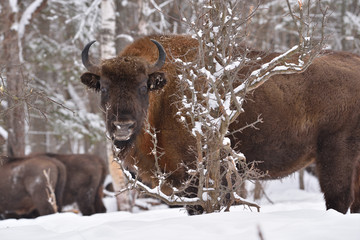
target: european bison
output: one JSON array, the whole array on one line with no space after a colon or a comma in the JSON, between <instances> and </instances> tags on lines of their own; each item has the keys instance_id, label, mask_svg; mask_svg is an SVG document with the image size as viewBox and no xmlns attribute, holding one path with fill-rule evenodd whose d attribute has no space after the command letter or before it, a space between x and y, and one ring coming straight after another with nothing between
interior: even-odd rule
<instances>
[{"instance_id":1,"label":"european bison","mask_svg":"<svg viewBox=\"0 0 360 240\"><path fill-rule=\"evenodd\" d=\"M233 130L255 121L260 113L264 122L258 125L260 130L249 128L232 136L232 144L236 144L236 148L245 154L248 162L259 161L258 168L262 171L268 173L269 178L280 178L288 175L314 161L317 163L321 188L324 194L327 209L331 208L345 214L353 200L351 190L354 165L359 160L360 144L360 56L343 52L326 52L312 63L305 72L298 74L275 76L253 92L248 98L244 106L245 111L231 127ZM179 69L174 62L175 57L187 62L197 55L197 41L189 36L172 35L145 37L136 41L124 49L118 57L103 60L100 65L95 65L89 60L88 51L93 42L88 43L82 52L83 65L89 70L81 76L82 83L101 93L101 105L106 114L107 130L114 143L120 150L120 156L130 168L136 164L139 175L143 182L151 186L156 183L153 176L155 168L153 156L150 152L152 146L151 137L143 131L144 121L147 115L150 125L157 130L158 147L165 152L160 161L160 168L173 173L168 180L177 187L187 175L180 163L191 165L196 159L195 153L188 149L195 144L195 140L178 119L176 106ZM161 87L163 91L153 92ZM165 60L166 52L170 59ZM268 57L276 57L275 53Z\"/></svg>"},{"instance_id":2,"label":"european bison","mask_svg":"<svg viewBox=\"0 0 360 240\"><path fill-rule=\"evenodd\" d=\"M11 216L15 216L28 215L35 211L37 212L37 215L45 215L54 213L54 209L48 201L47 186L48 183L44 174L44 170L49 171L50 183L56 196L56 200L59 212L61 210L62 204L61 197L62 197L66 179L66 173L65 166L57 160L44 156L38 156L34 157L27 157L19 158L1 157L3 162L0 166L0 214L6 217Z\"/></svg>"},{"instance_id":3,"label":"european bison","mask_svg":"<svg viewBox=\"0 0 360 240\"><path fill-rule=\"evenodd\" d=\"M83 215L91 215L97 213L103 213L107 211L102 201L103 193L103 185L107 172L105 163L103 159L95 155L87 154L62 154L46 153L38 156L47 156L56 159L64 164L67 172L67 178L64 192L62 200L63 205L68 205L76 202L80 210Z\"/></svg>"}]
</instances>

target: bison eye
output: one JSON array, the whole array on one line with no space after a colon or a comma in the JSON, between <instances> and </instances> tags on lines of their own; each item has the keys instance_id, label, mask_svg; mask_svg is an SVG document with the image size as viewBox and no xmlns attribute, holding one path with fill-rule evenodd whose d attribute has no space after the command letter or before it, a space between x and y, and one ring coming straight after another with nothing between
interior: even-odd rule
<instances>
[{"instance_id":1,"label":"bison eye","mask_svg":"<svg viewBox=\"0 0 360 240\"><path fill-rule=\"evenodd\" d=\"M141 95L145 95L146 94L148 90L147 86L141 86L139 89L139 91Z\"/></svg>"},{"instance_id":2,"label":"bison eye","mask_svg":"<svg viewBox=\"0 0 360 240\"><path fill-rule=\"evenodd\" d=\"M102 95L103 94L107 94L108 90L107 88L103 87L100 89Z\"/></svg>"},{"instance_id":3,"label":"bison eye","mask_svg":"<svg viewBox=\"0 0 360 240\"><path fill-rule=\"evenodd\" d=\"M107 102L109 97L108 90L108 88L103 87L100 89L101 95L101 101L103 102Z\"/></svg>"}]
</instances>

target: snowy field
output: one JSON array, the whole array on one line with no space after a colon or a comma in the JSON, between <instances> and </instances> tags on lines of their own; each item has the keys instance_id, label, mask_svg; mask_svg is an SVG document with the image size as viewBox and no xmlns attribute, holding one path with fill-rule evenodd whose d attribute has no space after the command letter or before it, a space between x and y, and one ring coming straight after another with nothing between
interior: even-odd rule
<instances>
[{"instance_id":1,"label":"snowy field","mask_svg":"<svg viewBox=\"0 0 360 240\"><path fill-rule=\"evenodd\" d=\"M171 209L164 207L148 211L140 211L136 213L120 212L111 212L114 207L114 200L108 197L105 202L109 212L105 214L98 214L88 217L77 215L73 213L63 213L40 217L36 219L26 219L16 220L12 219L0 221L0 240L84 240L115 239L134 240L138 239L157 240L165 239L170 240L198 239L215 240L233 240L237 239L248 240L260 240L259 233L259 228L264 240L360 240L360 214L341 214L333 210L326 211L324 201L316 179L306 174L305 183L306 191L298 190L298 181L296 175L292 176L281 181L271 181L266 183L265 187L267 195L274 203L273 205L265 198L260 201L261 210L260 214L254 209L250 210L241 206L232 208L230 212L225 212L196 216L188 216L183 208Z\"/></svg>"}]
</instances>

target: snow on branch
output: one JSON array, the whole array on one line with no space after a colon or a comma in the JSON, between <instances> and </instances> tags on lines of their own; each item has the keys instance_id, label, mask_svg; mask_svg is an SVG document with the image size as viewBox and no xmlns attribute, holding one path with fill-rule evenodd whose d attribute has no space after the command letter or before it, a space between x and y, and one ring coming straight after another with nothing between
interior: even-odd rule
<instances>
[{"instance_id":1,"label":"snow on branch","mask_svg":"<svg viewBox=\"0 0 360 240\"><path fill-rule=\"evenodd\" d=\"M80 24L79 22L78 30L75 35L73 39L73 41L78 40L83 33L84 35L84 30L86 30L85 25L88 24L91 26L91 29L95 29L94 25L95 25L97 21L95 20L99 17L99 13L98 8L102 1L103 0L94 0L90 6L85 9L81 13L76 15L73 17L68 19L65 23L67 24L71 22L76 21L80 18Z\"/></svg>"},{"instance_id":2,"label":"snow on branch","mask_svg":"<svg viewBox=\"0 0 360 240\"><path fill-rule=\"evenodd\" d=\"M30 4L23 13L20 19L18 27L18 33L20 40L23 36L25 31L26 24L27 26L29 24L32 17L32 16L38 8L42 5L45 0L36 0Z\"/></svg>"},{"instance_id":3,"label":"snow on branch","mask_svg":"<svg viewBox=\"0 0 360 240\"><path fill-rule=\"evenodd\" d=\"M26 26L29 24L31 19L33 15L46 1L47 0L35 0L28 6L22 14L19 22L15 21L10 29L15 30L18 32L18 39L19 55L19 59L20 63L23 63L24 61L22 54L22 39L25 33ZM11 7L14 12L18 12L18 10L17 1L10 1L10 3Z\"/></svg>"},{"instance_id":4,"label":"snow on branch","mask_svg":"<svg viewBox=\"0 0 360 240\"><path fill-rule=\"evenodd\" d=\"M12 10L12 12L16 13L16 11L17 13L19 9L18 8L18 4L17 0L9 0L9 3Z\"/></svg>"},{"instance_id":5,"label":"snow on branch","mask_svg":"<svg viewBox=\"0 0 360 240\"><path fill-rule=\"evenodd\" d=\"M302 47L300 45L296 45L290 49L286 52L274 58L269 62L264 64L258 69L253 71L250 75L244 82L247 87L248 87L247 91L251 91L255 89L260 86L273 76L281 74L290 74L299 73L305 71L315 57L319 54L319 50L312 49L308 51L301 52ZM240 90L241 92L243 86L241 86L234 90L237 95ZM293 63L291 59L294 55L298 55L298 56Z\"/></svg>"},{"instance_id":6,"label":"snow on branch","mask_svg":"<svg viewBox=\"0 0 360 240\"><path fill-rule=\"evenodd\" d=\"M58 212L58 207L57 205L55 191L53 187L53 184L50 179L50 168L46 170L44 168L43 173L46 180L46 192L48 197L48 201L52 208L55 213Z\"/></svg>"}]
</instances>

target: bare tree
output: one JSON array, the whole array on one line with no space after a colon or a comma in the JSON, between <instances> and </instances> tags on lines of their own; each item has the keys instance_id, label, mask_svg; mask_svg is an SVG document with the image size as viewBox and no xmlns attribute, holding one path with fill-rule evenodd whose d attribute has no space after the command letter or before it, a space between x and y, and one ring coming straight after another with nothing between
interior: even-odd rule
<instances>
[{"instance_id":1,"label":"bare tree","mask_svg":"<svg viewBox=\"0 0 360 240\"><path fill-rule=\"evenodd\" d=\"M35 13L36 13L46 5L46 0L38 0L28 4L23 9L20 4L16 2L7 1L3 3L3 8L1 12L1 22L5 24L1 28L4 38L2 42L2 49L4 49L4 54L1 59L6 59L7 62L1 62L6 66L1 70L5 70L5 73L1 72L5 77L4 85L7 89L2 93L6 93L7 101L6 123L8 134L8 155L15 156L21 156L25 154L25 128L26 124L25 119L25 105L31 92L31 89L26 89L27 85L25 83L27 80L23 65L24 61L23 54L23 39L26 28Z\"/></svg>"},{"instance_id":2,"label":"bare tree","mask_svg":"<svg viewBox=\"0 0 360 240\"><path fill-rule=\"evenodd\" d=\"M101 57L104 59L116 56L115 39L115 32L116 28L115 15L115 1L111 0L102 0L101 4L102 18L101 43ZM112 178L112 182L115 192L118 192L126 186L126 179L118 165L114 160L112 149L112 145L109 139L107 142L107 155L109 170L110 174ZM131 207L130 194L129 192L122 194L117 194L116 197L118 210L130 210Z\"/></svg>"},{"instance_id":3,"label":"bare tree","mask_svg":"<svg viewBox=\"0 0 360 240\"><path fill-rule=\"evenodd\" d=\"M185 70L181 77L182 81L179 87L185 86L182 102L182 115L186 116L185 121L198 141L200 161L199 189L210 189L204 205L205 212L219 211L223 206L229 206L235 202L242 202L234 193L238 192L245 179L252 178L259 176L252 166L247 166L243 155L231 148L230 140L226 137L231 134L229 127L243 111L242 106L245 96L251 91L260 86L272 76L279 74L292 74L304 71L318 54L322 48L323 40L323 34L318 42L311 41L312 29L310 16L306 14L306 8L301 1L298 1L296 16L288 0L287 2L289 11L297 30L300 42L289 50L269 60L263 60L261 54L256 54L245 47L249 35L247 31L251 26L251 19L259 5L247 7L239 1L226 2L222 1L210 1L203 9L197 22L191 24L199 43L198 60L190 63L180 62ZM225 174L231 173L231 177L226 178L226 189L222 188ZM323 31L324 17L320 25L320 30ZM235 13L243 12L242 17L238 17ZM237 187L233 187L232 182L238 183ZM254 123L244 127L254 127ZM223 200L219 203L218 198ZM202 196L200 191L198 197Z\"/></svg>"}]
</instances>

